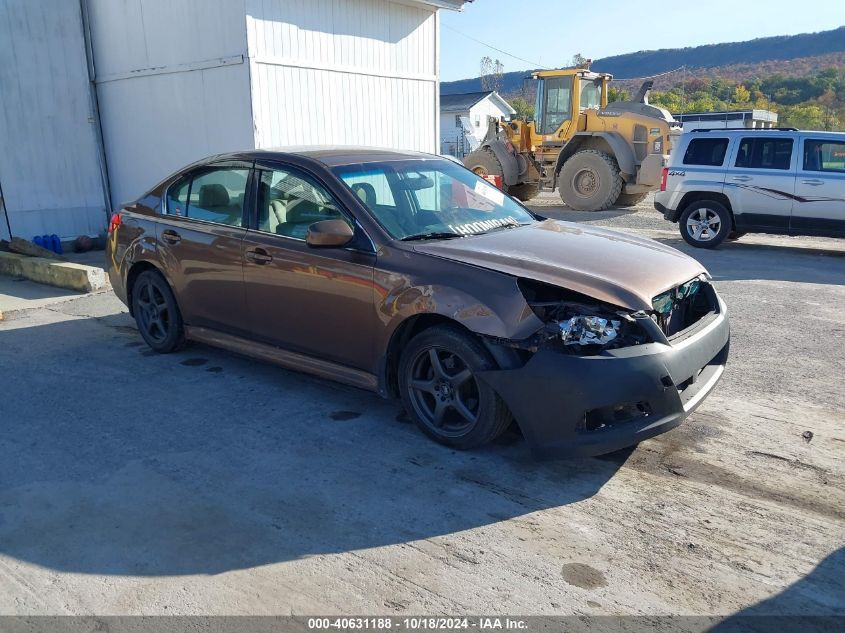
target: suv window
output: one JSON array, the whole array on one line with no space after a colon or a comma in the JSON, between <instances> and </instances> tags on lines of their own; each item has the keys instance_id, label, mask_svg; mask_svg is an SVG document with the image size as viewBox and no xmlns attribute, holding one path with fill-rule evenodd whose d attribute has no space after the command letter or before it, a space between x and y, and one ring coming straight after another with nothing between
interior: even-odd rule
<instances>
[{"instance_id":1,"label":"suv window","mask_svg":"<svg viewBox=\"0 0 845 633\"><path fill-rule=\"evenodd\" d=\"M790 168L793 144L793 139L789 138L759 137L746 137L741 140L735 166L744 168L761 169L773 169L786 170Z\"/></svg>"},{"instance_id":2,"label":"suv window","mask_svg":"<svg viewBox=\"0 0 845 633\"><path fill-rule=\"evenodd\" d=\"M261 170L258 188L258 230L265 232L305 240L309 226L316 222L332 219L341 219L352 225L346 217L341 213L330 194L322 187L303 175L289 169Z\"/></svg>"},{"instance_id":3,"label":"suv window","mask_svg":"<svg viewBox=\"0 0 845 633\"><path fill-rule=\"evenodd\" d=\"M845 172L845 142L836 142L827 140L813 139L806 139L804 145L803 169L807 171L822 171Z\"/></svg>"},{"instance_id":4,"label":"suv window","mask_svg":"<svg viewBox=\"0 0 845 633\"><path fill-rule=\"evenodd\" d=\"M684 156L683 164L688 165L717 166L722 166L727 151L729 140L726 138L711 138L696 138L690 141Z\"/></svg>"},{"instance_id":5,"label":"suv window","mask_svg":"<svg viewBox=\"0 0 845 633\"><path fill-rule=\"evenodd\" d=\"M187 211L187 217L229 226L238 227L243 226L243 209L249 173L249 169L227 168L213 168L206 171L202 171L194 174L191 185Z\"/></svg>"}]
</instances>

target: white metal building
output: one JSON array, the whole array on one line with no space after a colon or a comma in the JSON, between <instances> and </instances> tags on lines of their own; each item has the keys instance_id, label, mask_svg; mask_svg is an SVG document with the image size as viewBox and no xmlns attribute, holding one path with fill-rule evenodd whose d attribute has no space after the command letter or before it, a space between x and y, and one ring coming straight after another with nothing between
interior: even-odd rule
<instances>
[{"instance_id":1,"label":"white metal building","mask_svg":"<svg viewBox=\"0 0 845 633\"><path fill-rule=\"evenodd\" d=\"M441 153L457 156L476 148L486 135L489 119L511 118L516 113L508 102L495 91L478 92L446 95L440 95L440 133Z\"/></svg>"},{"instance_id":2,"label":"white metal building","mask_svg":"<svg viewBox=\"0 0 845 633\"><path fill-rule=\"evenodd\" d=\"M2 100L0 180L12 233L24 237L53 232L65 238L102 232L109 207L134 198L180 166L212 153L287 145L356 144L438 152L439 141L439 9L460 9L466 0L113 0L5 0L0 7L0 96Z\"/></svg>"},{"instance_id":3,"label":"white metal building","mask_svg":"<svg viewBox=\"0 0 845 633\"><path fill-rule=\"evenodd\" d=\"M777 125L778 117L777 113L768 110L754 109L742 110L677 114L673 115L676 120L682 123L684 132L699 129L722 129L730 127L765 128L771 128Z\"/></svg>"}]
</instances>

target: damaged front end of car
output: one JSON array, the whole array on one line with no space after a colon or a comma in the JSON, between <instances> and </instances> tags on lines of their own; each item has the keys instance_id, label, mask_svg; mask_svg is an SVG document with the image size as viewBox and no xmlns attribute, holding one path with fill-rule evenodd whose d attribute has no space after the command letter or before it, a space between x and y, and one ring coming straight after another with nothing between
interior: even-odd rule
<instances>
[{"instance_id":1,"label":"damaged front end of car","mask_svg":"<svg viewBox=\"0 0 845 633\"><path fill-rule=\"evenodd\" d=\"M518 341L497 339L489 342L516 350L521 366L483 373L478 376L494 387L510 408L534 453L541 457L600 454L617 450L677 426L707 396L721 375L728 355L729 329L725 307L704 275L655 296L652 310L627 310L563 288L528 279L518 279L518 286L528 306L544 325L528 338Z\"/></svg>"}]
</instances>

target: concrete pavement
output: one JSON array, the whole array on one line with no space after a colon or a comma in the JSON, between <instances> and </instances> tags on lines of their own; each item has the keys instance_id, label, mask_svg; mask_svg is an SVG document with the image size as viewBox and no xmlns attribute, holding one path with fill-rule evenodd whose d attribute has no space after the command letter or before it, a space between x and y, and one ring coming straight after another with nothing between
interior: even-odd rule
<instances>
[{"instance_id":1,"label":"concrete pavement","mask_svg":"<svg viewBox=\"0 0 845 633\"><path fill-rule=\"evenodd\" d=\"M730 364L718 389L684 425L635 449L599 459L535 463L515 433L484 450L460 454L427 441L403 415L399 403L198 345L166 357L147 351L122 305L107 292L28 311L0 325L0 614L410 614L433 613L610 614L730 614L744 609L783 614L845 614L845 426L842 343L845 337L845 255L820 240L797 249L763 237L765 244L734 242L714 252L692 252L709 267L731 313L733 336ZM660 238L691 253L683 242L666 234Z\"/></svg>"}]
</instances>

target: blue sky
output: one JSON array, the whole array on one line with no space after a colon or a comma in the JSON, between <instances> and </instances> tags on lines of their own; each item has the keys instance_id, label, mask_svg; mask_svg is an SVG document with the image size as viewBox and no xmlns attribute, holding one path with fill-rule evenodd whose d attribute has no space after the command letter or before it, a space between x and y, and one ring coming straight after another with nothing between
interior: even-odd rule
<instances>
[{"instance_id":1,"label":"blue sky","mask_svg":"<svg viewBox=\"0 0 845 633\"><path fill-rule=\"evenodd\" d=\"M628 0L604 0L600 2L565 0L475 0L460 13L441 11L441 80L447 81L478 76L480 59L486 55L502 60L505 72L523 70L534 67L564 67L576 52L594 59L635 51L747 40L761 37L828 30L845 24L845 0L699 0L693 3L653 3ZM456 30L523 59L519 60L475 42L460 34Z\"/></svg>"}]
</instances>

